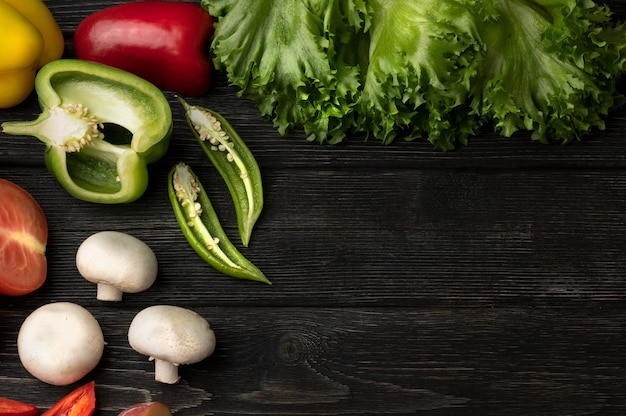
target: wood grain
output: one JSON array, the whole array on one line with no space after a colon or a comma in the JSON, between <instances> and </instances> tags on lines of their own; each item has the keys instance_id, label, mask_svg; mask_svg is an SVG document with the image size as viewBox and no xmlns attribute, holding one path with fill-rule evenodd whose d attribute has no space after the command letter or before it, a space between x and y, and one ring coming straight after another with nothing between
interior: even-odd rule
<instances>
[{"instance_id":1,"label":"wood grain","mask_svg":"<svg viewBox=\"0 0 626 416\"><path fill-rule=\"evenodd\" d=\"M570 146L536 144L523 134L507 140L486 129L466 147L445 153L433 150L427 142L398 142L388 146L354 137L337 147L307 143L301 131L282 136L258 115L258 110L217 72L211 94L191 101L213 108L228 118L246 141L260 164L265 190L265 207L247 249L238 243L234 209L224 183L197 146L185 124L177 101L168 93L176 122L169 155L150 167L150 184L145 196L131 205L103 206L79 201L69 196L44 168L43 145L33 138L0 135L0 177L14 181L32 193L45 211L50 226L48 280L41 290L21 298L0 297L0 395L26 401L45 409L84 381L95 380L98 399L97 416L113 416L134 403L158 399L170 405L176 416L225 415L573 415L626 415L626 278L626 109L616 110L607 120L606 129ZM16 339L21 323L37 306L54 301L72 301L87 307L100 322L108 345L100 365L82 381L66 387L49 386L31 377L18 361ZM233 243L273 281L272 286L225 277L203 262L187 244L173 216L166 192L167 172L180 159L190 164L201 178ZM153 364L130 348L125 335L136 312L153 304L173 304L193 309L209 320L219 341L215 354L202 363L181 367L182 383L170 387L153 381ZM121 303L109 304L95 301L95 287L81 278L74 264L75 251L85 238L102 229L128 232L150 244L160 261L157 283L144 293L125 295ZM73 57L72 34L80 19L117 1L46 1L66 35L66 57ZM1 121L33 119L40 111L34 95L21 105L0 114ZM626 2L606 1L618 19L626 19Z\"/></svg>"},{"instance_id":2,"label":"wood grain","mask_svg":"<svg viewBox=\"0 0 626 416\"><path fill-rule=\"evenodd\" d=\"M127 325L132 318L133 309L97 305L87 301L89 308L107 329L107 348L101 364L91 376L96 379L101 403L99 414L117 414L125 404L145 400L162 400L169 404L177 415L217 414L293 414L310 415L333 414L493 414L516 415L522 414L617 415L625 411L622 348L624 341L624 310L599 311L592 308L391 308L264 308L196 307L210 321L218 336L218 348L213 356L199 364L181 367L183 382L173 387L153 382L152 364L129 348L126 338ZM48 407L55 396L70 388L50 388L28 377L13 353L3 355L4 369L12 377L3 377L3 389L17 397ZM3 334L15 335L23 313L6 312L1 328ZM14 347L12 340L3 347L8 351Z\"/></svg>"}]
</instances>

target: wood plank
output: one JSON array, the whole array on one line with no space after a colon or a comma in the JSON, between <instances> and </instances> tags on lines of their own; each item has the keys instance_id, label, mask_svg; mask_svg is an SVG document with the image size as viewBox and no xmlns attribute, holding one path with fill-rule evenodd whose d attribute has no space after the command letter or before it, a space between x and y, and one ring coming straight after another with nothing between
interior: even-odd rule
<instances>
[{"instance_id":1,"label":"wood plank","mask_svg":"<svg viewBox=\"0 0 626 416\"><path fill-rule=\"evenodd\" d=\"M199 171L231 240L275 283L271 287L226 277L213 270L192 251L179 230L166 195L166 170L154 171L152 186L143 198L130 206L104 206L73 200L44 169L21 171L0 168L0 175L23 185L39 200L48 217L50 229L49 253L49 280L44 291L33 299L64 297L79 300L93 289L90 284L81 281L74 264L74 255L81 242L94 231L117 230L137 235L152 247L160 261L160 277L154 292L168 299L191 299L201 292L209 304L272 305L413 305L445 303L463 305L523 304L620 303L626 300L624 276L626 252L626 176L622 170L398 170L390 171L348 170L264 169L266 206L247 249L239 245L232 203L220 176L208 169Z\"/></svg>"},{"instance_id":2,"label":"wood plank","mask_svg":"<svg viewBox=\"0 0 626 416\"><path fill-rule=\"evenodd\" d=\"M267 203L247 249L239 246L232 203L224 185L191 136L175 98L166 91L175 115L175 130L169 155L150 167L151 183L144 197L129 206L104 206L82 202L68 196L43 166L44 146L35 139L0 135L0 176L24 186L42 205L50 224L48 281L41 290L21 298L0 297L0 396L31 402L45 409L83 381L64 387L49 386L32 378L20 364L15 346L19 326L31 311L47 302L72 301L85 306L99 319L108 342L102 362L85 380L96 379L99 416L115 416L125 407L141 401L160 400L172 407L176 416L221 415L531 415L624 415L626 410L625 305L626 211L626 107L615 111L607 121L607 129L570 146L545 146L530 142L527 134L504 140L487 129L467 147L445 153L434 150L427 142L397 142L389 146L355 137L338 146L309 144L299 130L281 138L270 123L261 121L257 109L218 73L211 93L194 101L220 111L235 125L260 161ZM192 165L209 191L224 226L236 245L275 282L273 286L232 279L215 271L192 252L176 224L166 193L166 173L180 159ZM181 368L182 383L171 387L154 382L152 363L129 348L125 334L136 311L159 302L194 308L211 322L219 340L215 355L201 363ZM156 284L144 293L125 296L122 303L104 304L95 300L95 287L79 276L73 259L80 242L93 232L107 229L128 232L146 241L158 255L160 271ZM66 37L66 57L73 57L72 35L80 19L116 1L47 0ZM22 105L3 112L2 121L35 118L40 111L34 95ZM607 1L617 19L626 20L626 1Z\"/></svg>"},{"instance_id":3,"label":"wood plank","mask_svg":"<svg viewBox=\"0 0 626 416\"><path fill-rule=\"evenodd\" d=\"M145 400L161 400L169 403L177 416L208 414L322 415L327 414L363 415L368 414L386 415L565 414L574 416L591 414L620 415L626 411L626 403L623 349L626 317L624 309L478 308L462 309L420 308L256 308L200 307L195 309L211 322L218 338L218 346L213 356L198 364L181 367L182 383L175 386L162 385L153 381L153 364L130 349L126 339L127 327L135 311L131 308L92 304L88 307L101 322L108 343L102 364L90 377L98 379L99 415L115 415L126 405ZM46 408L52 404L52 398L70 390L73 386L61 388L44 385L29 378L15 356L15 338L25 311L12 309L4 312L0 330L4 335L0 381L2 392Z\"/></svg>"}]
</instances>

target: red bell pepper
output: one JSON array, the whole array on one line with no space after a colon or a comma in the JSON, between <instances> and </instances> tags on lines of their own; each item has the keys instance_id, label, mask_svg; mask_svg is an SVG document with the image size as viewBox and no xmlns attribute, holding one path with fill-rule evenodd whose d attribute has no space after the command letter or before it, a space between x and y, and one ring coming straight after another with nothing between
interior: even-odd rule
<instances>
[{"instance_id":1,"label":"red bell pepper","mask_svg":"<svg viewBox=\"0 0 626 416\"><path fill-rule=\"evenodd\" d=\"M74 41L76 55L80 59L94 61L128 71L145 79L163 89L190 96L201 96L208 92L213 67L208 55L214 20L212 16L198 4L186 2L164 1L137 1L112 6L91 14L80 22L75 32Z\"/></svg>"},{"instance_id":2,"label":"red bell pepper","mask_svg":"<svg viewBox=\"0 0 626 416\"><path fill-rule=\"evenodd\" d=\"M91 381L69 393L59 401L51 408L42 414L41 416L90 416L94 413L96 404L95 387L95 382Z\"/></svg>"},{"instance_id":3,"label":"red bell pepper","mask_svg":"<svg viewBox=\"0 0 626 416\"><path fill-rule=\"evenodd\" d=\"M0 416L37 416L40 414L39 410L36 406L29 404L5 398L0 398Z\"/></svg>"}]
</instances>

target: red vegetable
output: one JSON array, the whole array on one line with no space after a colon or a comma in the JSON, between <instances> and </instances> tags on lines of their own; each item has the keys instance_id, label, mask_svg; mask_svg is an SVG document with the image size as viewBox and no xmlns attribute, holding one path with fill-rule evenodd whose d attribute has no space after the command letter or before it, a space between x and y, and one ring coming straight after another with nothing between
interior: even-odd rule
<instances>
[{"instance_id":1,"label":"red vegetable","mask_svg":"<svg viewBox=\"0 0 626 416\"><path fill-rule=\"evenodd\" d=\"M94 61L131 72L151 82L160 88L185 95L200 96L208 92L212 70L212 65L208 55L209 42L213 31L213 18L200 5L186 2L162 1L140 1L121 4L109 7L93 14L82 20L75 31L74 42L76 54L79 59Z\"/></svg>"},{"instance_id":2,"label":"red vegetable","mask_svg":"<svg viewBox=\"0 0 626 416\"><path fill-rule=\"evenodd\" d=\"M33 405L9 399L5 398L0 398L0 416L38 416L40 413L37 407Z\"/></svg>"},{"instance_id":3,"label":"red vegetable","mask_svg":"<svg viewBox=\"0 0 626 416\"><path fill-rule=\"evenodd\" d=\"M25 190L16 184L7 180L0 179L0 294L12 296L24 295L38 289L44 282L47 275L47 262L45 253L48 236L48 225L43 211L34 198Z\"/></svg>"},{"instance_id":4,"label":"red vegetable","mask_svg":"<svg viewBox=\"0 0 626 416\"><path fill-rule=\"evenodd\" d=\"M42 414L42 416L91 416L95 410L96 401L95 390L95 382L91 381L68 394L59 401L51 408Z\"/></svg>"},{"instance_id":5,"label":"red vegetable","mask_svg":"<svg viewBox=\"0 0 626 416\"><path fill-rule=\"evenodd\" d=\"M172 416L171 411L168 406L163 403L159 402L147 402L143 403L140 403L132 406L119 413L118 416Z\"/></svg>"}]
</instances>

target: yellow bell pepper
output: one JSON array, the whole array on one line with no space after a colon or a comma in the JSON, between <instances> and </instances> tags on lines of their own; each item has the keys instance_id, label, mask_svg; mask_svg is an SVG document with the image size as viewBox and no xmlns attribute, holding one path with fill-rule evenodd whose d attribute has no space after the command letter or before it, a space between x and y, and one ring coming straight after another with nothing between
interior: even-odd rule
<instances>
[{"instance_id":1,"label":"yellow bell pepper","mask_svg":"<svg viewBox=\"0 0 626 416\"><path fill-rule=\"evenodd\" d=\"M0 108L7 108L15 106L25 100L32 91L34 87L36 71L44 65L54 60L61 58L64 50L64 39L61 30L47 6L40 0L0 0L0 56L4 57L0 62Z\"/></svg>"}]
</instances>

